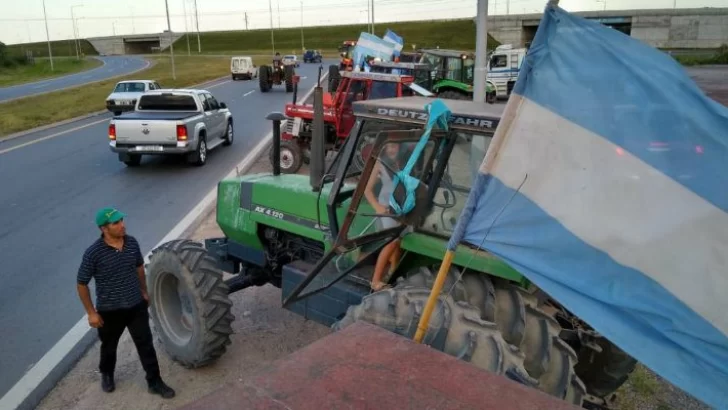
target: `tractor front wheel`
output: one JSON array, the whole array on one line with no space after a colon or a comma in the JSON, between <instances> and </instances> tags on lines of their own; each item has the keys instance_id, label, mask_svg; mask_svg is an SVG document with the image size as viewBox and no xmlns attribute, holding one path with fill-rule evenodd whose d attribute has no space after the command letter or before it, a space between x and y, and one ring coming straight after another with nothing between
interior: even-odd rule
<instances>
[{"instance_id":1,"label":"tractor front wheel","mask_svg":"<svg viewBox=\"0 0 728 410\"><path fill-rule=\"evenodd\" d=\"M222 273L215 261L201 244L188 240L175 240L166 243L153 250L147 267L150 304L150 314L161 344L172 359L187 368L197 368L210 364L224 354L233 332L231 325L235 317L231 312L232 303L228 296L228 288L224 282Z\"/></svg>"},{"instance_id":2,"label":"tractor front wheel","mask_svg":"<svg viewBox=\"0 0 728 410\"><path fill-rule=\"evenodd\" d=\"M280 156L278 160L280 163L280 169L282 173L289 174L296 174L303 164L303 152L296 139L292 140L282 140L280 147ZM273 155L272 147L269 153L271 165L273 165L276 160Z\"/></svg>"}]
</instances>

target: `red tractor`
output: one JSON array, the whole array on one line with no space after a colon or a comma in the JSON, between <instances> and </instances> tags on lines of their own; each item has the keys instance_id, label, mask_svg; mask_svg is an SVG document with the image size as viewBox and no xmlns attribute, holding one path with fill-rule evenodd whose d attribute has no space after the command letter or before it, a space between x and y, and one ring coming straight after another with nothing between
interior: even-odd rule
<instances>
[{"instance_id":1,"label":"red tractor","mask_svg":"<svg viewBox=\"0 0 728 410\"><path fill-rule=\"evenodd\" d=\"M269 92L273 85L279 85L285 82L285 88L286 92L293 92L295 72L293 65L284 65L281 60L274 59L272 66L261 65L258 72L259 86L261 92Z\"/></svg>"},{"instance_id":2,"label":"red tractor","mask_svg":"<svg viewBox=\"0 0 728 410\"><path fill-rule=\"evenodd\" d=\"M348 135L355 122L352 107L354 101L411 96L420 92L421 88L414 85L414 77L407 75L345 71L341 73L341 78L336 91L324 93L323 97L325 130L324 135L326 152L338 150ZM285 105L286 126L281 135L280 158L280 167L282 173L295 173L299 170L303 163L307 163L312 134L313 112L313 104L296 104L294 92L294 102ZM270 159L272 164L274 160L271 152Z\"/></svg>"}]
</instances>

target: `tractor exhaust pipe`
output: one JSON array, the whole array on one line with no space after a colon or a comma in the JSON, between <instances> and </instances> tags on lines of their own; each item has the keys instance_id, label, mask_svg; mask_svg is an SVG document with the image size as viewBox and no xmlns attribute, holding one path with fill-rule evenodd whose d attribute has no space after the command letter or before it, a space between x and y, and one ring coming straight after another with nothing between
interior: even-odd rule
<instances>
[{"instance_id":1,"label":"tractor exhaust pipe","mask_svg":"<svg viewBox=\"0 0 728 410\"><path fill-rule=\"evenodd\" d=\"M297 102L298 82L299 84L300 78L300 76L298 75L294 75L293 78L293 102L294 106Z\"/></svg>"},{"instance_id":2,"label":"tractor exhaust pipe","mask_svg":"<svg viewBox=\"0 0 728 410\"><path fill-rule=\"evenodd\" d=\"M319 78L313 94L314 99L313 104L314 114L312 128L312 136L310 154L310 184L314 192L320 191L321 187L322 179L324 172L324 157L325 153L324 144L324 125L323 90L320 84L320 67L319 72Z\"/></svg>"},{"instance_id":3,"label":"tractor exhaust pipe","mask_svg":"<svg viewBox=\"0 0 728 410\"><path fill-rule=\"evenodd\" d=\"M267 115L265 119L273 121L273 131L272 158L274 158L273 163L273 175L277 176L280 175L280 156L281 134L280 130L281 128L281 122L286 119L285 115L279 112L274 112Z\"/></svg>"}]
</instances>

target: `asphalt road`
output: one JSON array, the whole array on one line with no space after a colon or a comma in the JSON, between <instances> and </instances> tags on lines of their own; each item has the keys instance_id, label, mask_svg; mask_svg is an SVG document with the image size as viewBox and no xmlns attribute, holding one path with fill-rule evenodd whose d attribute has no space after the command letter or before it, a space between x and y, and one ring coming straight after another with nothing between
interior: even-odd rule
<instances>
[{"instance_id":1,"label":"asphalt road","mask_svg":"<svg viewBox=\"0 0 728 410\"><path fill-rule=\"evenodd\" d=\"M106 79L112 77L128 74L141 69L149 65L148 61L142 58L133 56L109 56L105 57L95 57L103 61L103 65L90 70L55 78L13 86L0 88L0 102L4 101L58 90L87 83Z\"/></svg>"},{"instance_id":2,"label":"asphalt road","mask_svg":"<svg viewBox=\"0 0 728 410\"><path fill-rule=\"evenodd\" d=\"M227 79L207 87L219 100L227 103L235 118L235 139L232 147L221 146L210 152L206 166L194 167L177 158L146 157L139 168L127 168L108 147L107 130L109 116L96 117L50 129L0 144L0 213L0 329L4 330L0 342L0 398L85 314L74 287L75 277L83 252L100 234L94 223L94 213L100 207L112 205L127 213L127 231L138 239L144 254L157 243L273 128L264 116L273 111L280 111L293 98L281 84L266 94L260 93L256 80L233 82ZM299 99L315 85L318 64L302 64L297 72L301 77ZM20 145L63 132L64 134L14 149Z\"/></svg>"}]
</instances>

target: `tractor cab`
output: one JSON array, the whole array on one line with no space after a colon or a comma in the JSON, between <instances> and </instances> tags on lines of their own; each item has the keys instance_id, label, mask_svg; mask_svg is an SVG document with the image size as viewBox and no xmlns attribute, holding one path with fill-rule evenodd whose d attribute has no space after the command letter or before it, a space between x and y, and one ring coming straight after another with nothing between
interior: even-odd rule
<instances>
[{"instance_id":1,"label":"tractor cab","mask_svg":"<svg viewBox=\"0 0 728 410\"><path fill-rule=\"evenodd\" d=\"M334 151L338 150L350 132L355 121L352 105L358 101L405 97L416 95L432 96L428 91L414 84L414 78L407 75L346 71L341 73L341 77L336 91L323 94L324 121L326 129L324 135L325 149ZM282 172L291 173L297 172L305 157L301 157L310 147L311 133L313 117L313 104L304 104L290 103L285 106L284 115L291 119L282 133L285 147L281 155L287 156L281 160L285 165Z\"/></svg>"},{"instance_id":2,"label":"tractor cab","mask_svg":"<svg viewBox=\"0 0 728 410\"><path fill-rule=\"evenodd\" d=\"M405 62L391 62L375 61L370 64L370 72L380 73L408 75L414 78L414 83L427 90L432 90L433 86L432 76L430 74L433 69L431 65L425 63Z\"/></svg>"},{"instance_id":3,"label":"tractor cab","mask_svg":"<svg viewBox=\"0 0 728 410\"><path fill-rule=\"evenodd\" d=\"M433 83L432 91L437 94L439 98L470 100L473 98L474 70L475 61L472 53L455 50L437 49L425 49L419 62L422 64L427 64L433 67L431 71L431 76ZM496 89L494 84L490 81L486 81L486 101L491 103L495 102L496 94Z\"/></svg>"},{"instance_id":4,"label":"tractor cab","mask_svg":"<svg viewBox=\"0 0 728 410\"><path fill-rule=\"evenodd\" d=\"M346 70L352 70L353 66L351 53L356 45L356 41L349 40L342 42L338 49L341 57L339 64L339 69L343 71Z\"/></svg>"}]
</instances>

